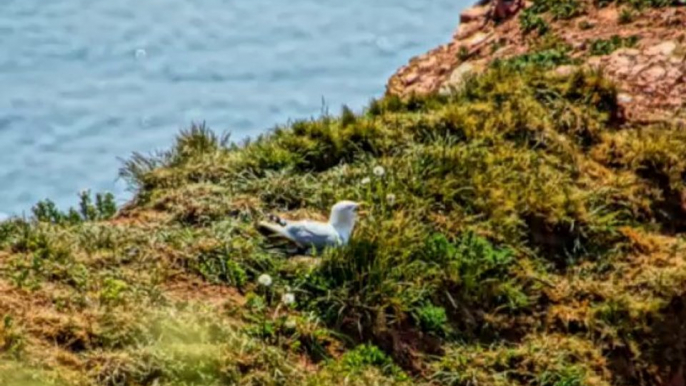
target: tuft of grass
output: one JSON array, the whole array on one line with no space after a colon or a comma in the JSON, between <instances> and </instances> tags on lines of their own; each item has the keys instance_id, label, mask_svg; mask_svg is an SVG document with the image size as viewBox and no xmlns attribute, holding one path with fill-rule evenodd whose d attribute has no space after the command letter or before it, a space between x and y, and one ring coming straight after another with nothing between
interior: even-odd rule
<instances>
[{"instance_id":1,"label":"tuft of grass","mask_svg":"<svg viewBox=\"0 0 686 386\"><path fill-rule=\"evenodd\" d=\"M57 224L77 224L86 221L97 221L108 220L115 216L117 209L113 193L97 193L95 197L95 203L93 203L90 191L84 191L79 193L79 209L70 208L67 212L60 211L53 202L48 199L38 202L32 209L33 216L36 221Z\"/></svg>"},{"instance_id":2,"label":"tuft of grass","mask_svg":"<svg viewBox=\"0 0 686 386\"><path fill-rule=\"evenodd\" d=\"M530 8L525 10L520 14L519 19L519 23L522 30L525 34L527 34L534 31L538 33L538 35L544 35L549 31L550 27L548 23L538 14Z\"/></svg>"},{"instance_id":3,"label":"tuft of grass","mask_svg":"<svg viewBox=\"0 0 686 386\"><path fill-rule=\"evenodd\" d=\"M497 66L503 65L520 71L528 67L532 66L543 69L551 69L561 65L576 63L569 55L572 50L570 46L562 41L554 35L548 34L533 48L528 53L503 60L496 60L492 65Z\"/></svg>"},{"instance_id":4,"label":"tuft of grass","mask_svg":"<svg viewBox=\"0 0 686 386\"><path fill-rule=\"evenodd\" d=\"M635 47L638 42L639 36L621 37L617 35L614 35L608 39L595 39L590 41L589 48L589 54L593 56L608 55L618 49L626 47Z\"/></svg>"},{"instance_id":5,"label":"tuft of grass","mask_svg":"<svg viewBox=\"0 0 686 386\"><path fill-rule=\"evenodd\" d=\"M360 345L347 352L337 361L332 365L337 371L341 371L348 374L358 374L363 372L368 367L375 367L381 371L381 373L391 377L400 382L408 380L408 376L382 351L378 348L372 345Z\"/></svg>"},{"instance_id":6,"label":"tuft of grass","mask_svg":"<svg viewBox=\"0 0 686 386\"><path fill-rule=\"evenodd\" d=\"M521 27L525 34L535 30L540 36L546 34L550 28L543 16L547 14L554 20L568 20L582 15L585 11L583 7L583 3L577 0L565 0L561 1L549 0L536 0L530 7L526 9L520 14L519 21Z\"/></svg>"},{"instance_id":7,"label":"tuft of grass","mask_svg":"<svg viewBox=\"0 0 686 386\"><path fill-rule=\"evenodd\" d=\"M619 24L629 24L633 22L635 18L635 12L628 8L622 8L620 12L619 19Z\"/></svg>"},{"instance_id":8,"label":"tuft of grass","mask_svg":"<svg viewBox=\"0 0 686 386\"><path fill-rule=\"evenodd\" d=\"M469 59L469 55L470 56L468 48L465 46L461 46L457 54L457 57L459 61L463 62Z\"/></svg>"},{"instance_id":9,"label":"tuft of grass","mask_svg":"<svg viewBox=\"0 0 686 386\"><path fill-rule=\"evenodd\" d=\"M442 335L446 332L447 328L448 319L445 308L428 304L417 309L415 319L423 331L440 335Z\"/></svg>"},{"instance_id":10,"label":"tuft of grass","mask_svg":"<svg viewBox=\"0 0 686 386\"><path fill-rule=\"evenodd\" d=\"M440 384L457 385L481 384L504 385L538 385L542 386L563 385L611 385L607 372L603 372L601 354L590 342L572 337L568 338L557 335L543 335L541 336L527 336L521 343L507 347L484 347L477 345L457 345L450 348L443 359L436 365L434 377ZM519 367L519 363L527 365ZM478 361L480 366L474 366Z\"/></svg>"},{"instance_id":11,"label":"tuft of grass","mask_svg":"<svg viewBox=\"0 0 686 386\"><path fill-rule=\"evenodd\" d=\"M605 7L613 3L626 4L631 6L636 9L653 8L668 7L666 6L680 5L679 0L595 0L596 6L601 7Z\"/></svg>"}]
</instances>

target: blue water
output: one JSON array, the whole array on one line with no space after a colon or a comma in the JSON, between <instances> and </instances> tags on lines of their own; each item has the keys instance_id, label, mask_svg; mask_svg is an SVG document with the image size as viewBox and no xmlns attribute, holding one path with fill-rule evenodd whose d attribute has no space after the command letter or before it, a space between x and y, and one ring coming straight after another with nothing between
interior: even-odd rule
<instances>
[{"instance_id":1,"label":"blue water","mask_svg":"<svg viewBox=\"0 0 686 386\"><path fill-rule=\"evenodd\" d=\"M28 213L34 203L48 197L62 207L75 205L78 190L113 191L120 202L130 197L123 182L116 179L121 160L135 151L147 152L168 147L179 130L194 121L204 121L217 131L230 130L234 140L256 135L290 119L318 116L322 109L322 98L334 113L344 103L358 110L372 97L382 95L388 77L412 57L449 40L460 12L471 0L286 0L0 0L0 211L4 214Z\"/></svg>"}]
</instances>

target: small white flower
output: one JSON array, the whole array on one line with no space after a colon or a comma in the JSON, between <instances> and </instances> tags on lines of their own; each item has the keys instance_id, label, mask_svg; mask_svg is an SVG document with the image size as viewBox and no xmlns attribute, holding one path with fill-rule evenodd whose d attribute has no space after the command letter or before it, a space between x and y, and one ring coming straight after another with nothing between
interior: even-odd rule
<instances>
[{"instance_id":1,"label":"small white flower","mask_svg":"<svg viewBox=\"0 0 686 386\"><path fill-rule=\"evenodd\" d=\"M297 325L296 321L293 319L289 319L285 322L284 326L289 329L295 329Z\"/></svg>"},{"instance_id":2,"label":"small white flower","mask_svg":"<svg viewBox=\"0 0 686 386\"><path fill-rule=\"evenodd\" d=\"M264 286L269 287L272 283L272 279L270 275L266 274L261 274L258 279L258 283Z\"/></svg>"},{"instance_id":3,"label":"small white flower","mask_svg":"<svg viewBox=\"0 0 686 386\"><path fill-rule=\"evenodd\" d=\"M370 183L371 181L372 180L368 177L366 177L362 179L361 182L362 185L366 185Z\"/></svg>"},{"instance_id":4,"label":"small white flower","mask_svg":"<svg viewBox=\"0 0 686 386\"><path fill-rule=\"evenodd\" d=\"M378 177L381 177L385 175L385 169L381 166L375 166L373 170L373 174Z\"/></svg>"},{"instance_id":5,"label":"small white flower","mask_svg":"<svg viewBox=\"0 0 686 386\"><path fill-rule=\"evenodd\" d=\"M396 201L396 195L392 193L390 193L386 195L386 200L389 205L394 205Z\"/></svg>"},{"instance_id":6,"label":"small white flower","mask_svg":"<svg viewBox=\"0 0 686 386\"><path fill-rule=\"evenodd\" d=\"M294 303L295 301L295 295L292 293L284 293L282 297L282 303L286 305L290 305Z\"/></svg>"}]
</instances>

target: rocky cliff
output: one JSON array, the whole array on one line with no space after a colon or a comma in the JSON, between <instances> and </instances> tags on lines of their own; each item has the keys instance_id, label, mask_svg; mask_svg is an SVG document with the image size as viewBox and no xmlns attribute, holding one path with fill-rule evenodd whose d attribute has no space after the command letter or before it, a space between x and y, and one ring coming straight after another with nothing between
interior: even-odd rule
<instances>
[{"instance_id":1,"label":"rocky cliff","mask_svg":"<svg viewBox=\"0 0 686 386\"><path fill-rule=\"evenodd\" d=\"M668 1L636 1L623 2L615 1L562 1L558 2L484 1L462 12L459 25L450 42L412 60L396 72L388 82L387 93L395 95L424 94L445 90L460 85L465 74L479 72L496 60L540 53L539 60L548 60L554 72L568 73L576 67L598 68L618 85L620 90L619 102L625 107L627 119L639 121L671 120L677 115L682 118L686 94L686 7L679 7L680 1L675 1L671 7Z\"/></svg>"}]
</instances>

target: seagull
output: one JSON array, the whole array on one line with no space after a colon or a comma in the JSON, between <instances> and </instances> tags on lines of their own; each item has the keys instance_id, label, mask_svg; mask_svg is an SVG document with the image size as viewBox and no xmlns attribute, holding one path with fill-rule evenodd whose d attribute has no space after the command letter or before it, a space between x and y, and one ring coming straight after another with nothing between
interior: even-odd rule
<instances>
[{"instance_id":1,"label":"seagull","mask_svg":"<svg viewBox=\"0 0 686 386\"><path fill-rule=\"evenodd\" d=\"M347 245L353 231L360 203L345 200L336 203L332 208L328 222L322 222L311 220L290 221L281 219L275 216L271 216L271 222L259 222L257 227L260 232L266 235L271 235L286 239L294 243L301 249L305 249L312 247L318 251L330 246L334 247Z\"/></svg>"}]
</instances>

